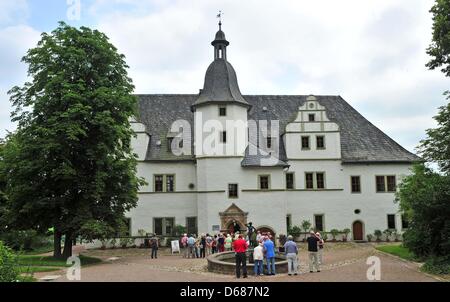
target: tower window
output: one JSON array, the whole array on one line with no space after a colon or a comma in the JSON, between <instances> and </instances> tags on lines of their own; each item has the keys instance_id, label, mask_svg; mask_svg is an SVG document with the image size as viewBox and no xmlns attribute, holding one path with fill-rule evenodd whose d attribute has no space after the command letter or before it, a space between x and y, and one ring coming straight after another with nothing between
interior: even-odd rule
<instances>
[{"instance_id":1,"label":"tower window","mask_svg":"<svg viewBox=\"0 0 450 302\"><path fill-rule=\"evenodd\" d=\"M227 108L225 107L219 107L219 116L227 116Z\"/></svg>"},{"instance_id":2,"label":"tower window","mask_svg":"<svg viewBox=\"0 0 450 302\"><path fill-rule=\"evenodd\" d=\"M270 186L270 179L268 175L261 175L263 176L259 176L259 188L262 190L268 190Z\"/></svg>"},{"instance_id":3,"label":"tower window","mask_svg":"<svg viewBox=\"0 0 450 302\"><path fill-rule=\"evenodd\" d=\"M228 132L224 131L222 132L221 133L220 138L220 142L225 144L226 142L227 144L227 133Z\"/></svg>"},{"instance_id":4,"label":"tower window","mask_svg":"<svg viewBox=\"0 0 450 302\"><path fill-rule=\"evenodd\" d=\"M229 188L228 193L229 198L238 198L238 184L229 184Z\"/></svg>"},{"instance_id":5,"label":"tower window","mask_svg":"<svg viewBox=\"0 0 450 302\"><path fill-rule=\"evenodd\" d=\"M272 137L268 136L267 139L267 148L270 149L272 148Z\"/></svg>"},{"instance_id":6,"label":"tower window","mask_svg":"<svg viewBox=\"0 0 450 302\"><path fill-rule=\"evenodd\" d=\"M221 48L219 48L219 58L223 58L223 49Z\"/></svg>"},{"instance_id":7,"label":"tower window","mask_svg":"<svg viewBox=\"0 0 450 302\"><path fill-rule=\"evenodd\" d=\"M286 189L291 190L295 189L294 182L294 173L287 173L286 176Z\"/></svg>"}]
</instances>

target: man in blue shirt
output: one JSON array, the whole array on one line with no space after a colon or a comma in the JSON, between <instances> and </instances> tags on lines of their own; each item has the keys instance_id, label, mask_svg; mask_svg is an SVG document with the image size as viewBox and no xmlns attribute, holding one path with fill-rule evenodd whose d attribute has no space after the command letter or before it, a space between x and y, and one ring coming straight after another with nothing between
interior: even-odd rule
<instances>
[{"instance_id":1,"label":"man in blue shirt","mask_svg":"<svg viewBox=\"0 0 450 302\"><path fill-rule=\"evenodd\" d=\"M291 276L293 275L291 274L298 275L298 249L297 245L293 240L293 236L289 236L287 241L284 246L286 255L288 262L288 275Z\"/></svg>"},{"instance_id":2,"label":"man in blue shirt","mask_svg":"<svg viewBox=\"0 0 450 302\"><path fill-rule=\"evenodd\" d=\"M274 275L276 274L275 265L275 247L273 242L268 238L266 238L264 244L264 249L266 258L268 273L268 275Z\"/></svg>"}]
</instances>

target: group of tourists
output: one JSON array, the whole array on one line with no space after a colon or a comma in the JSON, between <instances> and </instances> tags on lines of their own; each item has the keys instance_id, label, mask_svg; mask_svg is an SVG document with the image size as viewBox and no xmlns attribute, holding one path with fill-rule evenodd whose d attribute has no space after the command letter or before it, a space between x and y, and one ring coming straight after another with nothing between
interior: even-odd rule
<instances>
[{"instance_id":1,"label":"group of tourists","mask_svg":"<svg viewBox=\"0 0 450 302\"><path fill-rule=\"evenodd\" d=\"M199 236L193 235L184 234L180 240L181 253L184 258L204 258L212 254L224 252L227 248L227 238L222 234L213 235L207 234L203 234Z\"/></svg>"},{"instance_id":2,"label":"group of tourists","mask_svg":"<svg viewBox=\"0 0 450 302\"><path fill-rule=\"evenodd\" d=\"M237 223L233 221L232 229L229 234L220 233L215 235L203 234L197 236L193 234L183 234L180 240L181 253L183 258L204 258L212 254L228 251L234 251L236 263L236 277L241 278L241 271L244 278L247 278L247 253L249 248L253 248L253 253L249 256L253 258L254 266L254 272L255 276L269 275L276 275L276 269L275 261L276 253L276 246L275 239L270 232L262 233L254 228L250 222L247 226L246 235L240 233L240 229ZM306 239L308 251L309 269L311 273L315 272L320 272L320 267L323 262L323 257L324 241L319 232L311 231L309 237ZM288 276L298 275L299 271L299 249L292 236L288 236L286 242L280 247L280 251L284 252L288 263ZM153 239L149 242L152 249L152 259L157 257L158 241Z\"/></svg>"},{"instance_id":3,"label":"group of tourists","mask_svg":"<svg viewBox=\"0 0 450 302\"><path fill-rule=\"evenodd\" d=\"M270 234L264 235L257 233L258 241L258 245L253 249L254 271L255 276L270 275L276 275L275 256L275 244L273 238ZM320 272L320 266L323 262L323 257L324 241L320 235L322 234L311 231L307 241L309 257L309 267L310 273L316 272ZM236 255L236 277L240 278L242 269L243 278L247 278L247 273L246 254L250 244L248 240L246 241L242 235L239 235L239 238L233 244ZM298 275L299 259L298 255L299 251L297 244L294 241L292 236L288 236L287 240L283 247L288 263L288 276ZM265 261L267 270L265 273L263 263Z\"/></svg>"}]
</instances>

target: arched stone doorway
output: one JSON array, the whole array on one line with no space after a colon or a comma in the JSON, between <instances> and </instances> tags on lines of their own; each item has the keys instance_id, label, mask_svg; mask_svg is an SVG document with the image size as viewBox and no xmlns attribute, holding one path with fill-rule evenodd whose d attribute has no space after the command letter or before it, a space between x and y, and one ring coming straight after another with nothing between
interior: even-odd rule
<instances>
[{"instance_id":1,"label":"arched stone doorway","mask_svg":"<svg viewBox=\"0 0 450 302\"><path fill-rule=\"evenodd\" d=\"M268 226L260 226L255 229L260 232L261 232L262 235L267 235L270 231L270 234L276 238L276 234L273 228L272 228Z\"/></svg>"},{"instance_id":2,"label":"arched stone doorway","mask_svg":"<svg viewBox=\"0 0 450 302\"><path fill-rule=\"evenodd\" d=\"M246 228L248 212L245 212L236 205L233 203L232 205L223 212L220 212L219 214L221 221L221 231L224 232L229 233L231 229L232 223L233 225L233 220L237 222L240 226L241 232L246 230Z\"/></svg>"},{"instance_id":3,"label":"arched stone doorway","mask_svg":"<svg viewBox=\"0 0 450 302\"><path fill-rule=\"evenodd\" d=\"M364 227L363 222L362 222L358 220L354 222L352 227L353 239L355 241L360 241L364 240Z\"/></svg>"}]
</instances>

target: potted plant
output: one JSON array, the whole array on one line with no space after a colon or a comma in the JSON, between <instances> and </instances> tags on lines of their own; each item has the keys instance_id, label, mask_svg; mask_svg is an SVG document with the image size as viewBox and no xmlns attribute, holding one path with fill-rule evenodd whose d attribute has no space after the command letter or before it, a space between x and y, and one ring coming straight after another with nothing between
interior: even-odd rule
<instances>
[{"instance_id":1,"label":"potted plant","mask_svg":"<svg viewBox=\"0 0 450 302\"><path fill-rule=\"evenodd\" d=\"M322 239L326 242L328 240L328 236L326 232L323 232Z\"/></svg>"},{"instance_id":2,"label":"potted plant","mask_svg":"<svg viewBox=\"0 0 450 302\"><path fill-rule=\"evenodd\" d=\"M372 234L368 234L367 236L368 242L371 242L373 238L373 235Z\"/></svg>"},{"instance_id":3,"label":"potted plant","mask_svg":"<svg viewBox=\"0 0 450 302\"><path fill-rule=\"evenodd\" d=\"M351 232L351 230L347 228L343 230L342 233L344 234L343 239L344 242L347 242L348 238L348 236Z\"/></svg>"},{"instance_id":4,"label":"potted plant","mask_svg":"<svg viewBox=\"0 0 450 302\"><path fill-rule=\"evenodd\" d=\"M385 234L386 242L390 242L390 237L392 233L392 230L391 229L387 229L383 231L384 236Z\"/></svg>"},{"instance_id":5,"label":"potted plant","mask_svg":"<svg viewBox=\"0 0 450 302\"><path fill-rule=\"evenodd\" d=\"M290 231L290 235L292 235L296 241L298 240L300 235L301 235L301 228L298 226L293 226Z\"/></svg>"},{"instance_id":6,"label":"potted plant","mask_svg":"<svg viewBox=\"0 0 450 302\"><path fill-rule=\"evenodd\" d=\"M306 241L308 231L311 229L311 222L307 220L305 220L301 223L301 227L305 234L304 242L305 241Z\"/></svg>"},{"instance_id":7,"label":"potted plant","mask_svg":"<svg viewBox=\"0 0 450 302\"><path fill-rule=\"evenodd\" d=\"M340 231L336 229L332 229L330 232L333 238L332 241L335 242L336 242L336 238L339 233L340 233Z\"/></svg>"},{"instance_id":8,"label":"potted plant","mask_svg":"<svg viewBox=\"0 0 450 302\"><path fill-rule=\"evenodd\" d=\"M398 230L394 230L392 233L393 238L394 236L394 241L396 242L400 242L399 241L400 234L396 231Z\"/></svg>"},{"instance_id":9,"label":"potted plant","mask_svg":"<svg viewBox=\"0 0 450 302\"><path fill-rule=\"evenodd\" d=\"M374 234L376 238L376 241L379 242L381 241L382 231L380 230L376 230L375 229Z\"/></svg>"}]
</instances>

